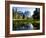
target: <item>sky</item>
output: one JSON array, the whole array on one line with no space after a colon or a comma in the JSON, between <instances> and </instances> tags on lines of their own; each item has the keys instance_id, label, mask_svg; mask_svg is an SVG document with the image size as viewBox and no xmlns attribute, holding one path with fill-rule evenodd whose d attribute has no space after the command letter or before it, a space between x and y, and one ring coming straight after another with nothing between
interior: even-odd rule
<instances>
[{"instance_id":1,"label":"sky","mask_svg":"<svg viewBox=\"0 0 46 38\"><path fill-rule=\"evenodd\" d=\"M25 7L13 7L13 8L15 12L16 8L17 8L17 11L22 11L24 14L25 11L29 11L30 12L28 16L29 17L31 17L32 16L34 11L35 11L35 8L29 8Z\"/></svg>"}]
</instances>

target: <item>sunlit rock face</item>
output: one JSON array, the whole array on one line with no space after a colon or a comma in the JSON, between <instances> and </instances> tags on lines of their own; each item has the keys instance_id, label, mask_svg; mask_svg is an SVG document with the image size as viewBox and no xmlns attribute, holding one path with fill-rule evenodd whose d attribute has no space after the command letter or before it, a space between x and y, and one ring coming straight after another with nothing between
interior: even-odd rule
<instances>
[{"instance_id":1,"label":"sunlit rock face","mask_svg":"<svg viewBox=\"0 0 46 38\"><path fill-rule=\"evenodd\" d=\"M21 13L30 18L34 13L34 12L36 9L35 8L31 8L19 7L13 7L14 9L14 13L15 11L20 13L21 15Z\"/></svg>"}]
</instances>

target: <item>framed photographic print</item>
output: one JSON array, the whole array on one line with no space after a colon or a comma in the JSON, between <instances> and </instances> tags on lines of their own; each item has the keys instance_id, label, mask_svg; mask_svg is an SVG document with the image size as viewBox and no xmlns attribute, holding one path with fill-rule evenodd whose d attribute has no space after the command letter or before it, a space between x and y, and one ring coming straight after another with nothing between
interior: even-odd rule
<instances>
[{"instance_id":1,"label":"framed photographic print","mask_svg":"<svg viewBox=\"0 0 46 38\"><path fill-rule=\"evenodd\" d=\"M6 30L5 35L7 37L14 37L23 36L27 36L40 35L44 35L45 33L45 10L44 3L40 3L32 2L27 2L13 1L5 1L5 32Z\"/></svg>"}]
</instances>

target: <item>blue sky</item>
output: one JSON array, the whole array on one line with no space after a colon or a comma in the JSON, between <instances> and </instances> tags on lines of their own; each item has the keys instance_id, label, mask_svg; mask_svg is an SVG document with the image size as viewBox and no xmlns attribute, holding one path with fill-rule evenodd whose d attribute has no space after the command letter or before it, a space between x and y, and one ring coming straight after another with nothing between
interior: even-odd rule
<instances>
[{"instance_id":1,"label":"blue sky","mask_svg":"<svg viewBox=\"0 0 46 38\"><path fill-rule=\"evenodd\" d=\"M31 17L32 16L35 9L36 8L32 8L22 7L13 7L15 12L16 8L17 8L17 11L22 11L24 14L25 11L29 11L30 12L28 17Z\"/></svg>"}]
</instances>

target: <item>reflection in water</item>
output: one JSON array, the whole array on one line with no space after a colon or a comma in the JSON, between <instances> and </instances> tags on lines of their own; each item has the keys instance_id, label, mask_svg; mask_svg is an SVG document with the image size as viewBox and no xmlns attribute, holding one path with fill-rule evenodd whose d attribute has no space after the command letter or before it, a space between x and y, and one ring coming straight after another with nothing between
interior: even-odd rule
<instances>
[{"instance_id":1,"label":"reflection in water","mask_svg":"<svg viewBox=\"0 0 46 38\"><path fill-rule=\"evenodd\" d=\"M35 23L25 22L15 21L17 22L13 22L13 28L14 26L13 30L39 30L40 28L40 23Z\"/></svg>"},{"instance_id":2,"label":"reflection in water","mask_svg":"<svg viewBox=\"0 0 46 38\"><path fill-rule=\"evenodd\" d=\"M17 23L13 24L13 28L14 26L13 30L33 30L34 27L33 26L31 23L25 23L15 22Z\"/></svg>"}]
</instances>

